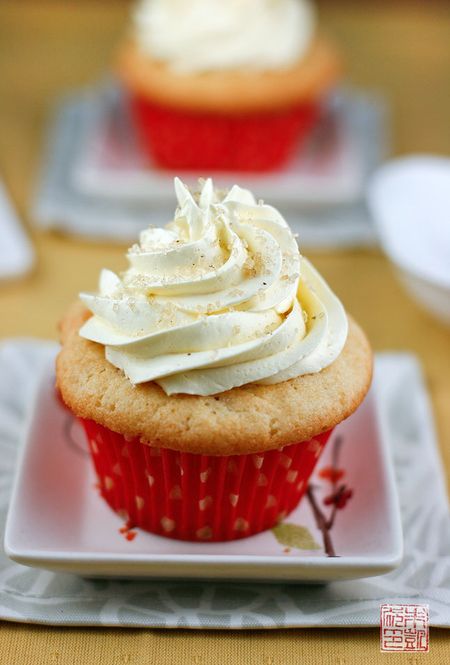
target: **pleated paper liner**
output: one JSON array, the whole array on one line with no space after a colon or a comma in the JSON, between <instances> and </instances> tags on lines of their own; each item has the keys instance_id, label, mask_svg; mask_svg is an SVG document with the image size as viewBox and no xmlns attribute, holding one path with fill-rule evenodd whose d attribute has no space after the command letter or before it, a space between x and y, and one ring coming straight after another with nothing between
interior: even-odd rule
<instances>
[{"instance_id":1,"label":"pleated paper liner","mask_svg":"<svg viewBox=\"0 0 450 665\"><path fill-rule=\"evenodd\" d=\"M131 108L143 148L159 166L170 169L251 172L261 172L274 170L283 165L314 126L319 116L319 103L304 104L281 111L239 114L235 115L208 112L203 113L160 106L141 96L132 96Z\"/></svg>"},{"instance_id":2,"label":"pleated paper liner","mask_svg":"<svg viewBox=\"0 0 450 665\"><path fill-rule=\"evenodd\" d=\"M100 492L111 508L123 517L129 527L138 527L163 536L190 541L224 541L246 537L272 527L295 508L306 490L308 481L332 430L310 440L286 446L282 449L253 454L222 456L201 455L154 447L116 433L90 420L81 420L84 427L98 478Z\"/></svg>"}]
</instances>

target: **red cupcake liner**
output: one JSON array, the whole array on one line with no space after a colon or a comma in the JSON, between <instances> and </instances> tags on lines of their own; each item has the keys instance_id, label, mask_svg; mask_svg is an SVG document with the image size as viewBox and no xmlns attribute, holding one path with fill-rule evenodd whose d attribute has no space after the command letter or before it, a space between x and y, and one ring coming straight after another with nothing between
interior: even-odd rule
<instances>
[{"instance_id":1,"label":"red cupcake liner","mask_svg":"<svg viewBox=\"0 0 450 665\"><path fill-rule=\"evenodd\" d=\"M296 507L307 488L307 482L330 435L331 430L310 440L286 446L282 449L253 454L225 456L215 456L187 453L154 447L116 433L92 421L80 419L84 427L98 478L100 492L110 507L122 517L130 528L138 527L163 536L190 541L224 541L245 537L273 527Z\"/></svg>"},{"instance_id":2,"label":"red cupcake liner","mask_svg":"<svg viewBox=\"0 0 450 665\"><path fill-rule=\"evenodd\" d=\"M318 119L320 107L318 103L307 103L282 111L233 115L208 112L204 113L160 106L143 96L135 95L130 98L132 111L143 148L160 167L172 169L259 172L274 170L286 162L294 150L305 138Z\"/></svg>"}]
</instances>

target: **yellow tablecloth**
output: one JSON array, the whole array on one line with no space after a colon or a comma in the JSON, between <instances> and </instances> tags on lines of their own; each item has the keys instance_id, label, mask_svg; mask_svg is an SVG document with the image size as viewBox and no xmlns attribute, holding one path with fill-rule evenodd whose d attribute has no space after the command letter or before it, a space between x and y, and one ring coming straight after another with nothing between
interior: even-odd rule
<instances>
[{"instance_id":1,"label":"yellow tablecloth","mask_svg":"<svg viewBox=\"0 0 450 665\"><path fill-rule=\"evenodd\" d=\"M129 10L129 2L113 0L2 0L0 7L0 171L27 226L30 221L28 211L38 169L45 128L54 103L62 93L100 78L108 67ZM426 151L450 154L448 83L450 79L450 11L448 3L431 0L425 3L392 1L366 2L322 0L319 4L323 26L338 38L347 61L348 75L354 85L379 89L386 93L393 109L393 140L395 153ZM272 665L319 663L338 665L385 662L386 655L379 653L378 630L317 630L218 632L48 628L2 623L0 627L0 661L8 665L90 663L104 664L165 663ZM434 406L442 456L450 479L450 336L448 330L422 312L404 294L385 259L376 251L350 251L311 257L368 333L376 349L407 349L417 353L423 363ZM100 266L120 270L123 265L123 248L95 245L30 230L39 261L33 274L22 280L0 285L0 337L19 335L55 337L55 321L79 290L94 287ZM450 636L445 631L433 630L428 663L449 663ZM418 663L421 655L396 654L397 662Z\"/></svg>"}]
</instances>

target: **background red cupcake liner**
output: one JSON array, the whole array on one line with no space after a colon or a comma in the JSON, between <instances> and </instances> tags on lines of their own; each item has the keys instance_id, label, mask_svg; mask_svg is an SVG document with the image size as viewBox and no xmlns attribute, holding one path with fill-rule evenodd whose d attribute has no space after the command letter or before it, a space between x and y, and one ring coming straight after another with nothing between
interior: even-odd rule
<instances>
[{"instance_id":1,"label":"background red cupcake liner","mask_svg":"<svg viewBox=\"0 0 450 665\"><path fill-rule=\"evenodd\" d=\"M319 103L305 103L287 110L233 115L208 112L203 113L161 106L140 95L131 95L130 100L132 112L143 147L156 163L163 168L187 170L246 171L260 172L274 170L286 162L294 150L307 135L319 118Z\"/></svg>"},{"instance_id":2,"label":"background red cupcake liner","mask_svg":"<svg viewBox=\"0 0 450 665\"><path fill-rule=\"evenodd\" d=\"M179 452L150 446L116 433L90 420L81 420L85 430L98 478L100 492L112 509L122 516L130 528L136 526L160 535L191 541L223 541L245 537L272 527L295 508L306 490L308 480L332 430L310 440L286 446L282 449L253 454L225 456L213 456Z\"/></svg>"}]
</instances>

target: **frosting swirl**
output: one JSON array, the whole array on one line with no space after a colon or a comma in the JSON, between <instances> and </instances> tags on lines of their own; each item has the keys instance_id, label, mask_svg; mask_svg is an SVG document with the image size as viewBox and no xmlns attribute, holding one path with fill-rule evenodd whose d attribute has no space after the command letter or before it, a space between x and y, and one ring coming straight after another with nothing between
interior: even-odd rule
<instances>
[{"instance_id":1,"label":"frosting swirl","mask_svg":"<svg viewBox=\"0 0 450 665\"><path fill-rule=\"evenodd\" d=\"M188 0L140 0L134 15L135 36L140 49L152 57L167 62L175 71L198 72L244 68L263 70L289 67L304 55L311 42L315 28L315 11L308 0Z\"/></svg>"},{"instance_id":2,"label":"frosting swirl","mask_svg":"<svg viewBox=\"0 0 450 665\"><path fill-rule=\"evenodd\" d=\"M193 195L179 179L174 180L179 205L173 221L164 228L151 227L140 234L140 242L128 250L129 268L120 277L109 270L102 270L98 294L80 293L81 299L93 315L79 331L82 337L104 345L107 360L122 370L133 384L155 380L167 394L180 393L211 395L253 382L269 384L281 382L303 374L318 372L334 361L343 348L347 334L347 317L340 302L310 263L300 255L297 243L287 223L275 208L256 201L250 191L235 186L227 193L215 190L211 179L206 180L198 194Z\"/></svg>"}]
</instances>

